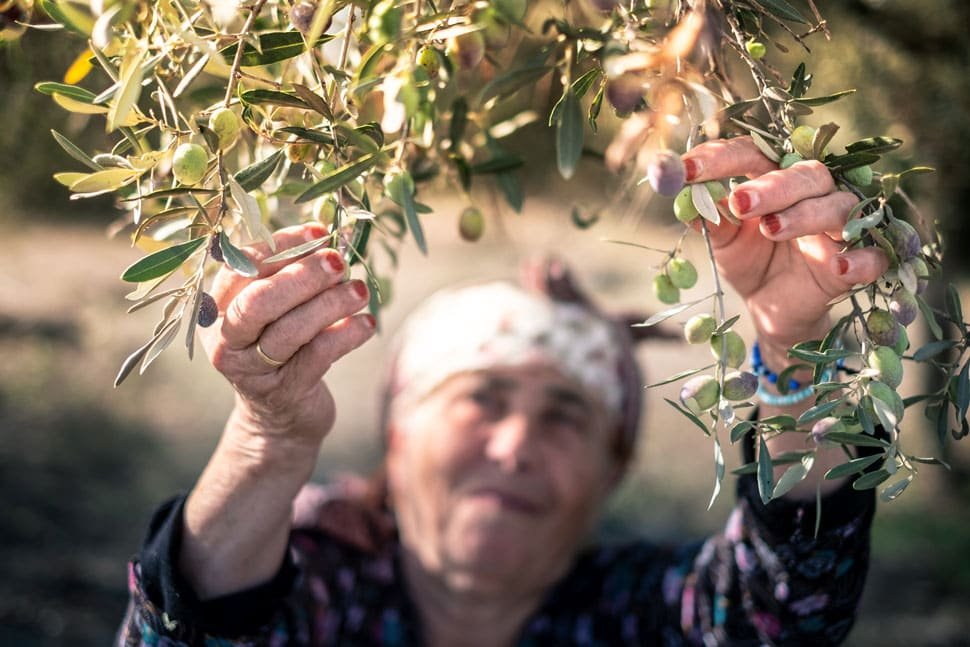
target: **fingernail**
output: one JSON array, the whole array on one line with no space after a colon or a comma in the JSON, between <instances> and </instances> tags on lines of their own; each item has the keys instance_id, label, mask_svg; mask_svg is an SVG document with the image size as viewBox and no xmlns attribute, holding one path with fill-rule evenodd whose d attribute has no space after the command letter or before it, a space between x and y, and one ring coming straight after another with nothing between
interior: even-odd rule
<instances>
[{"instance_id":1,"label":"fingernail","mask_svg":"<svg viewBox=\"0 0 970 647\"><path fill-rule=\"evenodd\" d=\"M778 233L782 227L782 224L779 217L775 214L769 214L761 218L764 228L769 234L774 235Z\"/></svg>"},{"instance_id":2,"label":"fingernail","mask_svg":"<svg viewBox=\"0 0 970 647\"><path fill-rule=\"evenodd\" d=\"M683 161L685 169L685 177L688 182L699 176L702 170L700 162L694 159L685 159Z\"/></svg>"},{"instance_id":3,"label":"fingernail","mask_svg":"<svg viewBox=\"0 0 970 647\"><path fill-rule=\"evenodd\" d=\"M836 257L837 271L839 275L845 275L849 271L850 267L850 263L848 259L843 256L838 256L840 257Z\"/></svg>"},{"instance_id":4,"label":"fingernail","mask_svg":"<svg viewBox=\"0 0 970 647\"><path fill-rule=\"evenodd\" d=\"M368 294L368 290L366 286L363 281L353 281L353 289L356 294L362 299L367 298Z\"/></svg>"},{"instance_id":5,"label":"fingernail","mask_svg":"<svg viewBox=\"0 0 970 647\"><path fill-rule=\"evenodd\" d=\"M758 198L757 193L749 191L743 191L739 190L734 192L734 202L737 208L739 214L743 214L748 212L755 208L758 202Z\"/></svg>"},{"instance_id":6,"label":"fingernail","mask_svg":"<svg viewBox=\"0 0 970 647\"><path fill-rule=\"evenodd\" d=\"M327 253L324 258L324 268L329 270L334 273L341 273L344 269L344 262L338 253Z\"/></svg>"},{"instance_id":7,"label":"fingernail","mask_svg":"<svg viewBox=\"0 0 970 647\"><path fill-rule=\"evenodd\" d=\"M372 329L376 328L376 318L372 315L368 313L363 315L363 319L365 323L368 327Z\"/></svg>"},{"instance_id":8,"label":"fingernail","mask_svg":"<svg viewBox=\"0 0 970 647\"><path fill-rule=\"evenodd\" d=\"M326 233L326 229L320 224L313 223L308 225L307 226L304 233L304 239L308 242L315 240L321 237Z\"/></svg>"}]
</instances>

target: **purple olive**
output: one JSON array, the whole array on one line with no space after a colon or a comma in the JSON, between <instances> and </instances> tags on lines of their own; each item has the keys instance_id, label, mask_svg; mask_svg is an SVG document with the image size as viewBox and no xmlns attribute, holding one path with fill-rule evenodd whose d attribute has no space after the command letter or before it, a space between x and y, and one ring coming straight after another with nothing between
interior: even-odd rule
<instances>
[{"instance_id":1,"label":"purple olive","mask_svg":"<svg viewBox=\"0 0 970 647\"><path fill-rule=\"evenodd\" d=\"M668 197L673 197L683 188L686 177L685 167L679 155L672 150L661 150L654 155L647 168L647 178L650 185L656 193Z\"/></svg>"},{"instance_id":2,"label":"purple olive","mask_svg":"<svg viewBox=\"0 0 970 647\"><path fill-rule=\"evenodd\" d=\"M901 261L910 259L918 255L922 244L918 233L910 224L902 220L893 220L885 231L885 236L892 245L894 250Z\"/></svg>"},{"instance_id":3,"label":"purple olive","mask_svg":"<svg viewBox=\"0 0 970 647\"><path fill-rule=\"evenodd\" d=\"M609 81L607 85L605 94L607 99L617 112L621 114L627 114L644 105L644 87L642 79L636 74L630 73L625 73Z\"/></svg>"},{"instance_id":4,"label":"purple olive","mask_svg":"<svg viewBox=\"0 0 970 647\"><path fill-rule=\"evenodd\" d=\"M200 299L198 318L197 322L200 327L208 327L215 323L218 317L218 309L215 300L210 294L203 292Z\"/></svg>"},{"instance_id":5,"label":"purple olive","mask_svg":"<svg viewBox=\"0 0 970 647\"><path fill-rule=\"evenodd\" d=\"M898 288L894 293L889 305L889 309L896 321L903 326L908 326L915 321L918 311L918 304L914 295L904 288Z\"/></svg>"},{"instance_id":6,"label":"purple olive","mask_svg":"<svg viewBox=\"0 0 970 647\"><path fill-rule=\"evenodd\" d=\"M220 263L224 262L224 257L219 238L218 236L213 236L210 242L209 249L209 254L212 259Z\"/></svg>"},{"instance_id":7,"label":"purple olive","mask_svg":"<svg viewBox=\"0 0 970 647\"><path fill-rule=\"evenodd\" d=\"M845 425L839 418L833 417L826 417L816 422L811 429L811 434L814 442L818 445L822 445L829 433L845 431Z\"/></svg>"},{"instance_id":8,"label":"purple olive","mask_svg":"<svg viewBox=\"0 0 970 647\"><path fill-rule=\"evenodd\" d=\"M758 377L752 373L744 371L735 371L725 376L723 391L724 396L727 400L734 401L745 400L752 397L757 392L758 384Z\"/></svg>"}]
</instances>

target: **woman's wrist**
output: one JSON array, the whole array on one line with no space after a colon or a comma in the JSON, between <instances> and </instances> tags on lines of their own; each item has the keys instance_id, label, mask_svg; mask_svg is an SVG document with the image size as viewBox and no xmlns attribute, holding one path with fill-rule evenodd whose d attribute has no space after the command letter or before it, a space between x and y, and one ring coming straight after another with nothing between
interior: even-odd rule
<instances>
[{"instance_id":1,"label":"woman's wrist","mask_svg":"<svg viewBox=\"0 0 970 647\"><path fill-rule=\"evenodd\" d=\"M788 341L775 336L757 333L758 360L763 371L772 374L776 378L791 366L805 363L788 355L788 351L793 345L809 339L823 339L831 328L831 321L827 316L815 325L806 328L807 332L799 339ZM806 365L805 368L795 370L785 375L787 390L791 390L791 384L805 385L811 383L813 376L813 368ZM775 381L762 380L762 387L773 393L780 392Z\"/></svg>"}]
</instances>

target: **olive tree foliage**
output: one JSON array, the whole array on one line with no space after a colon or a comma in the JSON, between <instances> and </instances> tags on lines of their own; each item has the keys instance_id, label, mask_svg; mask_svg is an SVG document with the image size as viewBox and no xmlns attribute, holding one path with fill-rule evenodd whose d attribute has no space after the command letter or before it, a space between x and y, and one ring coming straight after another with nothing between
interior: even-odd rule
<instances>
[{"instance_id":1,"label":"olive tree foliage","mask_svg":"<svg viewBox=\"0 0 970 647\"><path fill-rule=\"evenodd\" d=\"M713 364L664 379L659 385L685 380L678 401L667 401L713 440L716 497L725 471L720 439L754 435L762 448L757 462L738 469L756 472L764 501L782 495L810 472L818 446L872 446L877 452L831 469L826 478L853 477L856 489L880 487L884 499L894 499L914 480L920 464L940 461L907 453L900 425L910 406L919 404L941 439L966 436L970 391L967 331L958 296L951 286L945 310L935 310L920 297L928 282L941 274L942 246L936 224L924 218L905 190L926 167L880 173L877 162L903 142L881 135L841 142L837 123L813 123L813 109L851 96L851 89L822 96L811 93L813 75L804 62L784 71L772 63L774 51L808 51L807 40L826 40L829 28L812 1L760 0L576 0L540 6L517 0L436 2L432 0L211 0L113 0L16 2L25 22L75 40L79 54L61 81L40 81L35 87L63 109L104 120L107 142L100 152L83 150L58 131L52 134L75 165L53 176L77 199L113 194L126 216L121 231L147 254L122 272L122 279L133 284L130 310L161 305L161 318L146 343L126 359L115 382L146 368L178 338L192 354L196 325L212 325L219 315L205 286L220 265L249 277L258 270L242 246L254 240L272 246L275 228L315 220L326 227L326 236L278 253L263 263L281 262L329 245L369 281L376 316L390 285L377 268L396 265L401 243L428 252L420 217L432 210L420 200L422 191L435 178L467 196L473 185L491 184L516 211L525 200L517 172L523 161L503 143L523 127L540 120L555 131L557 169L567 180L574 174L588 134L610 110L623 119L605 155L606 164L671 197L685 233L671 250L661 250L654 287L657 297L673 306L638 325L651 326L692 309L707 308L684 327L688 342L711 344ZM890 258L891 268L877 283L858 286L843 298L842 315L824 339L806 340L789 350L798 363L777 380L781 391L797 368L814 368L814 405L800 416L744 421L736 412L752 405L759 379L739 369L747 354L744 342L732 329L739 317L726 311L707 228L733 217L720 202L738 181L687 184L679 153L709 138L748 135L765 155L784 168L805 158L823 161L840 187L860 198L841 233L847 248L878 245ZM696 267L680 253L693 222L706 240L715 293L681 300L697 281ZM926 363L942 376L942 389L905 398L898 393L904 361ZM517 92L550 81L561 95L547 115L517 108ZM782 432L806 435L805 450L770 457L764 440ZM460 216L459 233L472 241L482 233L482 215L471 206ZM905 328L922 316L934 338L919 348L910 348ZM775 483L773 465L791 465ZM591 225L575 212L570 227ZM942 326L953 326L959 335L949 339Z\"/></svg>"}]
</instances>

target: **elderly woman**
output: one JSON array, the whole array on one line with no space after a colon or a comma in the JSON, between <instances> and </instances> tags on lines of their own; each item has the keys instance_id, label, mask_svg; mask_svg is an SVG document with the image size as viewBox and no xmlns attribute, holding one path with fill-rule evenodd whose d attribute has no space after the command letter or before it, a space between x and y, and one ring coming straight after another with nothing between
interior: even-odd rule
<instances>
[{"instance_id":1,"label":"elderly woman","mask_svg":"<svg viewBox=\"0 0 970 647\"><path fill-rule=\"evenodd\" d=\"M588 541L605 500L622 475L632 452L641 390L625 333L576 297L567 303L504 285L488 284L441 293L416 313L400 334L386 388L386 493L321 493L306 486L323 440L335 421L334 401L321 378L335 361L373 335L374 319L358 312L368 301L361 281L346 281L340 255L326 249L283 265L266 266L255 281L222 271L214 289L222 318L203 338L212 362L236 388L236 403L217 449L190 495L168 503L155 514L144 548L130 570L131 603L118 645L590 645L835 644L847 636L866 573L873 495L819 476L846 457L838 450L822 450L809 478L780 500L762 505L752 476L739 479L738 503L722 534L671 550L643 542L607 548ZM690 181L749 176L727 199L741 226L725 223L712 232L718 266L747 304L767 367L778 373L788 365L787 346L823 335L830 325L828 301L858 283L874 281L888 266L877 249L844 251L839 232L856 198L837 189L823 164L809 160L780 171L746 138L703 143L684 156ZM324 233L310 226L277 233L279 246L288 247ZM804 439L789 433L768 442L772 454L803 447ZM808 399L783 408L763 402L758 415L797 414L809 406ZM824 493L822 523L815 537L815 488Z\"/></svg>"}]
</instances>

